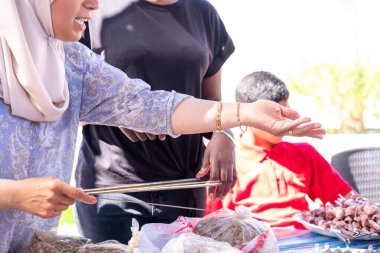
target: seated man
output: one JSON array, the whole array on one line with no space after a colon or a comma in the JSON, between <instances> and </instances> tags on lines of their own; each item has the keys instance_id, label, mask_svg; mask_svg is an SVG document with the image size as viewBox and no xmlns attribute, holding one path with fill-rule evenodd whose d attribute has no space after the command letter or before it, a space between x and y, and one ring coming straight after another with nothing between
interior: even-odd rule
<instances>
[{"instance_id":1,"label":"seated man","mask_svg":"<svg viewBox=\"0 0 380 253\"><path fill-rule=\"evenodd\" d=\"M282 137L272 135L254 128L248 128L246 132L237 137L236 144L236 156L238 180L235 186L222 202L213 205L213 207L226 207L235 211L235 206L242 205L249 207L254 218L269 222L271 226L278 227L293 226L297 228L303 227L293 220L292 216L299 212L308 210L308 202L304 197L308 196L313 200L319 199L324 203L328 202L333 203L341 195L347 197L353 194L352 188L312 146L306 143L291 143L282 141ZM289 91L284 83L271 73L260 71L246 76L236 88L236 102L253 102L260 99L271 100L284 106L288 106Z\"/></svg>"}]
</instances>

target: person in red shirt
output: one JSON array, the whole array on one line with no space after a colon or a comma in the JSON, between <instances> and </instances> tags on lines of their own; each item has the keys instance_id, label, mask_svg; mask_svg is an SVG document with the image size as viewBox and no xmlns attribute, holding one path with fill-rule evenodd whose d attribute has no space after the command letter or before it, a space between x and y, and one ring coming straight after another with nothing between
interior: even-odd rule
<instances>
[{"instance_id":1,"label":"person in red shirt","mask_svg":"<svg viewBox=\"0 0 380 253\"><path fill-rule=\"evenodd\" d=\"M307 143L291 143L282 141L282 137L275 136L255 128L248 127L246 132L239 135L236 141L236 161L238 180L235 186L222 202L208 201L210 210L224 206L235 211L235 206L242 205L249 207L254 218L269 222L272 227L283 227L292 226L296 228L303 228L302 225L293 220L292 215L309 209L306 195L312 200L320 199L323 203L333 203L341 195L347 198L353 193L352 188L322 156L314 147ZM269 72L261 71L249 74L239 83L236 89L236 102L253 102L260 99L270 100L288 107L289 92L284 82Z\"/></svg>"}]
</instances>

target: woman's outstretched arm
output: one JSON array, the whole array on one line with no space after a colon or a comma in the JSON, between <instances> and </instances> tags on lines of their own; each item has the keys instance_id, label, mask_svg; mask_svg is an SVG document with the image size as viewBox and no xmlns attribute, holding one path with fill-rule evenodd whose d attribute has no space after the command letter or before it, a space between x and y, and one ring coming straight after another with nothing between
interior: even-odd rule
<instances>
[{"instance_id":1,"label":"woman's outstretched arm","mask_svg":"<svg viewBox=\"0 0 380 253\"><path fill-rule=\"evenodd\" d=\"M251 126L268 132L275 135L309 136L315 138L321 138L325 134L325 130L321 128L320 123L311 123L311 118L300 118L299 113L292 109L267 100L260 100L253 103L242 103L238 111L238 103L222 103L222 107L220 110L220 123L222 130L239 126L238 121L238 116L242 125ZM171 121L174 134L191 134L205 132L209 132L217 130L217 121L218 103L214 101L203 100L194 98L187 98L180 103L172 115Z\"/></svg>"}]
</instances>

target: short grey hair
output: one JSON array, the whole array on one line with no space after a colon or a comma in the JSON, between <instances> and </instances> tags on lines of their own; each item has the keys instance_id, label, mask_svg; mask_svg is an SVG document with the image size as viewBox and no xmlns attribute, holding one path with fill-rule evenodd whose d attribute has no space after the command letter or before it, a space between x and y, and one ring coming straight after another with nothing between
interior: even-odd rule
<instances>
[{"instance_id":1,"label":"short grey hair","mask_svg":"<svg viewBox=\"0 0 380 253\"><path fill-rule=\"evenodd\" d=\"M284 82L273 74L269 72L263 71L258 71L250 74L243 78L236 88L235 93L235 101L240 102L247 103L254 102L261 99L268 100L279 103L278 102L289 98L289 92Z\"/></svg>"}]
</instances>

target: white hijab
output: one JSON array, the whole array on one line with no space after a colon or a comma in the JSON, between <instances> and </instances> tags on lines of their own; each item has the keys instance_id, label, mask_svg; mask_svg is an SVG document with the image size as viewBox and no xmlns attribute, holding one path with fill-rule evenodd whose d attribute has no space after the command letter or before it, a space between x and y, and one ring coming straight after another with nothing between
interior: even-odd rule
<instances>
[{"instance_id":1,"label":"white hijab","mask_svg":"<svg viewBox=\"0 0 380 253\"><path fill-rule=\"evenodd\" d=\"M51 17L50 4L55 0L1 0L0 15L0 97L4 99L5 103L9 104L13 114L32 121L52 121L56 120L64 113L68 106L69 102L69 94L64 65L64 56L63 45L61 41L54 39Z\"/></svg>"}]
</instances>

